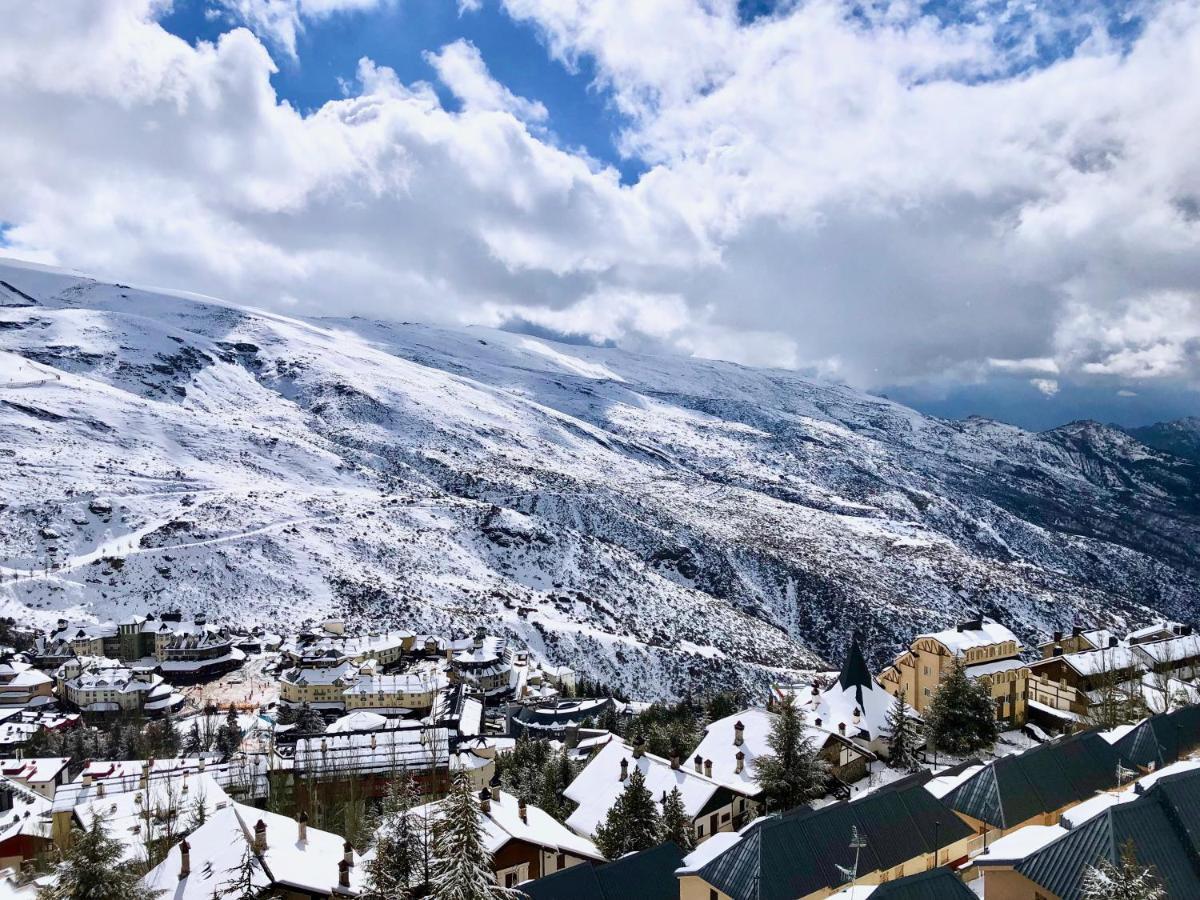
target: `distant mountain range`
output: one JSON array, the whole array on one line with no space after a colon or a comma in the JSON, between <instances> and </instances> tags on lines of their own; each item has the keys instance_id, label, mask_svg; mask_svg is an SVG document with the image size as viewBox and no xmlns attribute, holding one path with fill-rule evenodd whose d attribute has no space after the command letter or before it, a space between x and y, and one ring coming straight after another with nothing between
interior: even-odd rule
<instances>
[{"instance_id":1,"label":"distant mountain range","mask_svg":"<svg viewBox=\"0 0 1200 900\"><path fill-rule=\"evenodd\" d=\"M1200 598L1200 479L1195 420L1128 432L1087 421L1036 434L990 420L944 421L843 386L728 363L561 344L530 335L348 319L295 319L180 293L145 290L0 259L0 613L43 619L177 608L282 627L327 614L421 630L485 626L514 634L543 655L642 694L676 695L726 684L751 688L839 662L853 630L862 630L876 667L915 634L983 610L1031 641L1042 631L1076 622L1119 625L1159 614L1194 620Z\"/></svg>"}]
</instances>

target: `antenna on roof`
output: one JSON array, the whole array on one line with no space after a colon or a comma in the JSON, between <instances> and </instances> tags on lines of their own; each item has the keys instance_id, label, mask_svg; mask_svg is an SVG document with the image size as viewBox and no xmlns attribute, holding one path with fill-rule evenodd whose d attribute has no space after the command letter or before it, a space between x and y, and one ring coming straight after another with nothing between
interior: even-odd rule
<instances>
[{"instance_id":1,"label":"antenna on roof","mask_svg":"<svg viewBox=\"0 0 1200 900\"><path fill-rule=\"evenodd\" d=\"M853 867L845 867L840 865L836 866L842 876L843 880L851 885L849 900L853 900L854 890L854 883L857 879L861 850L867 846L867 841L859 832L856 825L851 825L851 839L848 846L855 852Z\"/></svg>"}]
</instances>

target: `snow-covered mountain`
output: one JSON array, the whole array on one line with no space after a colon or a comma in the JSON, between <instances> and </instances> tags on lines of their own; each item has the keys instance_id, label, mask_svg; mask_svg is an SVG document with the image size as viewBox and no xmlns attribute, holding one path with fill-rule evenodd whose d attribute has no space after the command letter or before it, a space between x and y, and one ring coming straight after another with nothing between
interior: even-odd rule
<instances>
[{"instance_id":1,"label":"snow-covered mountain","mask_svg":"<svg viewBox=\"0 0 1200 900\"><path fill-rule=\"evenodd\" d=\"M1151 425L1127 429L1129 433L1145 444L1159 450L1189 459L1195 462L1200 462L1200 417L1190 416L1178 420L1156 423Z\"/></svg>"},{"instance_id":2,"label":"snow-covered mountain","mask_svg":"<svg viewBox=\"0 0 1200 900\"><path fill-rule=\"evenodd\" d=\"M420 630L485 625L514 634L548 657L638 691L671 694L723 684L753 685L839 660L853 629L863 629L877 664L912 635L982 608L1027 636L1057 625L1144 617L1149 609L1189 620L1195 616L1200 555L1200 467L1096 423L1076 423L1038 435L989 420L944 421L848 388L726 363L561 344L519 334L342 319L298 320L182 293L142 290L0 259L0 613L47 618L174 608L281 625L332 612Z\"/></svg>"}]
</instances>

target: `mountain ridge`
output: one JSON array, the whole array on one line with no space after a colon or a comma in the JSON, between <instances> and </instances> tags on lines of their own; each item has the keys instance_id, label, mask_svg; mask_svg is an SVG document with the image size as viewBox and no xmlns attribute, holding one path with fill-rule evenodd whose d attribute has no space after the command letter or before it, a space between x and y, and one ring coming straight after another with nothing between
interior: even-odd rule
<instances>
[{"instance_id":1,"label":"mountain ridge","mask_svg":"<svg viewBox=\"0 0 1200 900\"><path fill-rule=\"evenodd\" d=\"M670 697L720 684L751 689L838 661L854 629L865 630L876 667L914 634L981 610L1004 620L1026 638L1075 620L1105 623L1157 614L1193 618L1200 556L1200 467L1103 425L1081 424L1035 433L989 420L941 421L881 398L784 371L570 344L505 332L350 319L297 319L177 292L132 287L0 260L0 280L34 301L0 295L0 375L34 366L45 379L13 376L0 392L0 457L13 465L0 554L2 610L51 620L62 614L119 615L137 609L176 606L231 618L289 622L337 612L420 630L482 624L517 635L538 652L621 686Z\"/></svg>"}]
</instances>

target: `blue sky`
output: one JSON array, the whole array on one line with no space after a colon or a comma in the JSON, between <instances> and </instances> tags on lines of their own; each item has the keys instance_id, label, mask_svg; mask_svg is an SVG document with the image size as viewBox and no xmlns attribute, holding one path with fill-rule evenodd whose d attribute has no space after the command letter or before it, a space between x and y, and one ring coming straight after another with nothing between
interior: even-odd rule
<instances>
[{"instance_id":1,"label":"blue sky","mask_svg":"<svg viewBox=\"0 0 1200 900\"><path fill-rule=\"evenodd\" d=\"M447 108L457 109L457 99L440 83L422 54L464 37L478 47L494 77L518 95L544 103L549 112L549 127L554 139L568 147L582 147L591 156L620 170L623 181L634 182L647 167L635 158L622 157L615 142L623 123L606 92L593 87L595 73L589 58L579 60L573 71L551 59L533 29L510 18L494 3L485 3L476 11L459 14L454 3L429 0L386 3L377 8L331 16L307 25L297 37L296 58L276 51L275 58L279 70L271 79L280 97L307 112L343 95L343 83L352 82L361 57L392 68L403 82L430 81ZM177 0L169 14L160 19L164 28L189 42L214 41L238 21L230 13L205 14L214 8L208 0Z\"/></svg>"},{"instance_id":2,"label":"blue sky","mask_svg":"<svg viewBox=\"0 0 1200 900\"><path fill-rule=\"evenodd\" d=\"M300 315L345 315L512 328L593 343L788 368L887 395L943 416L988 415L1036 428L1084 417L1133 425L1200 411L1200 89L1200 5L1191 0L1057 0L906 3L898 0L310 0L59 0L20 6L0 35L0 231L4 253L119 279L174 286Z\"/></svg>"}]
</instances>

